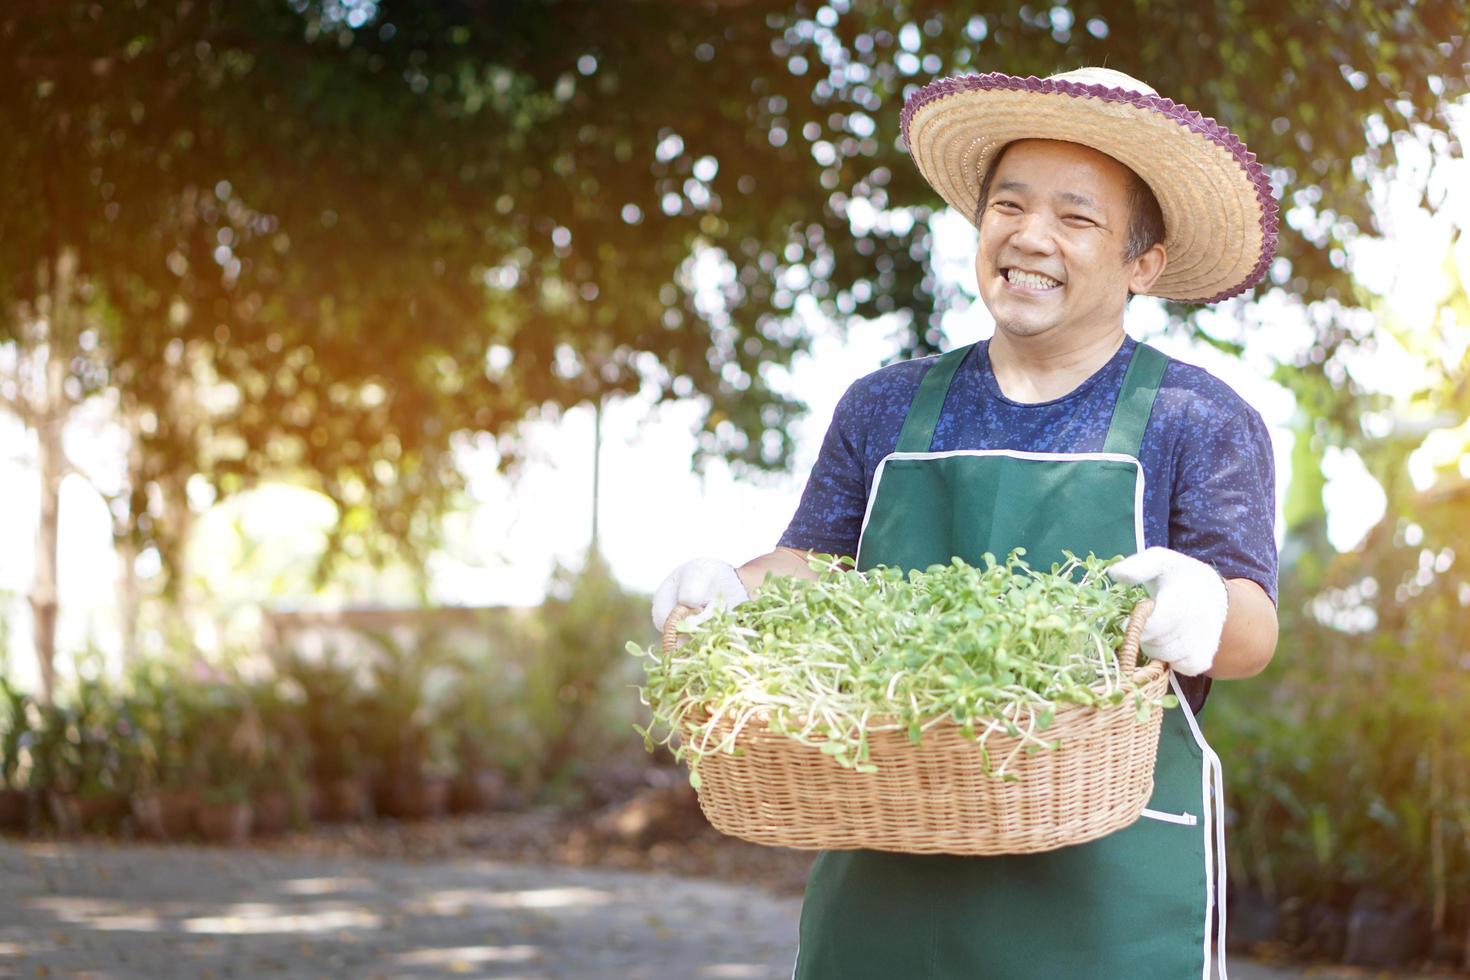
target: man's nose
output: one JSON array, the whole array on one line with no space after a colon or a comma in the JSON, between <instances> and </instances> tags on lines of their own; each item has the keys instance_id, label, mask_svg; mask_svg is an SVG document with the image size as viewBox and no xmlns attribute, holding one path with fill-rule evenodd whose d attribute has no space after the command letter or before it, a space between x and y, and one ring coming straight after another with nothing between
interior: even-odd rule
<instances>
[{"instance_id":1,"label":"man's nose","mask_svg":"<svg viewBox=\"0 0 1470 980\"><path fill-rule=\"evenodd\" d=\"M1015 247L1030 252L1051 252L1055 246L1053 231L1050 220L1046 215L1036 212L1027 212L1019 217L1019 221L1011 237L1011 242Z\"/></svg>"}]
</instances>

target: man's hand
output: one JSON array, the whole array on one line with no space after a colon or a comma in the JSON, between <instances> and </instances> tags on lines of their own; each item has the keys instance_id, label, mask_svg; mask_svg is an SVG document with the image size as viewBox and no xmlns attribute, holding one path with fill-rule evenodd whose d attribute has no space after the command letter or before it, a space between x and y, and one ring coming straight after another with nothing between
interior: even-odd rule
<instances>
[{"instance_id":1,"label":"man's hand","mask_svg":"<svg viewBox=\"0 0 1470 980\"><path fill-rule=\"evenodd\" d=\"M1107 573L1118 582L1143 585L1156 604L1142 630L1139 643L1144 652L1152 658L1170 663L1180 674L1195 676L1210 669L1220 646L1228 610L1227 584L1216 571L1205 563L1178 552L1160 547L1150 547L1111 566Z\"/></svg>"},{"instance_id":2,"label":"man's hand","mask_svg":"<svg viewBox=\"0 0 1470 980\"><path fill-rule=\"evenodd\" d=\"M701 610L687 620L696 624L710 617L718 607L732 608L750 597L732 565L716 559L702 558L686 562L669 575L655 592L652 607L652 618L656 629L661 632L676 605L684 605Z\"/></svg>"}]
</instances>

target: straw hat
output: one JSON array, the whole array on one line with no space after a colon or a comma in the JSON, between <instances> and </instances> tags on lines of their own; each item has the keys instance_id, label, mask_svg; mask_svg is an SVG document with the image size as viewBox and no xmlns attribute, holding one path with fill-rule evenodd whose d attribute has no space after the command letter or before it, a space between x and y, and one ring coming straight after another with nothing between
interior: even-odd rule
<instances>
[{"instance_id":1,"label":"straw hat","mask_svg":"<svg viewBox=\"0 0 1470 980\"><path fill-rule=\"evenodd\" d=\"M1171 300L1208 304L1242 293L1262 279L1275 249L1278 232L1277 206L1262 168L1242 142L1217 122L1157 94L1155 90L1122 72L1103 68L1084 68L1042 79L996 73L946 78L931 82L907 100L900 119L905 145L925 179L949 204L974 222L980 182L995 155L1008 143L1029 137L1082 143L1115 158L1136 172L1152 189L1163 213L1168 262L1151 293Z\"/></svg>"}]
</instances>

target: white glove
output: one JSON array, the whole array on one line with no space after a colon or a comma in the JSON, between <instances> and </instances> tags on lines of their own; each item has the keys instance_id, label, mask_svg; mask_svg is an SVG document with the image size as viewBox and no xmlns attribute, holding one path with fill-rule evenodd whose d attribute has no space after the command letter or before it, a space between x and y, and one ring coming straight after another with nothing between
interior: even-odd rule
<instances>
[{"instance_id":1,"label":"white glove","mask_svg":"<svg viewBox=\"0 0 1470 980\"><path fill-rule=\"evenodd\" d=\"M1224 580L1213 568L1199 560L1163 547L1150 547L1119 562L1108 569L1108 574L1116 581L1127 584L1142 584L1156 603L1140 634L1140 648L1151 658L1170 663L1178 673L1189 676L1201 674L1211 667L1220 643L1228 609L1228 596Z\"/></svg>"},{"instance_id":2,"label":"white glove","mask_svg":"<svg viewBox=\"0 0 1470 980\"><path fill-rule=\"evenodd\" d=\"M662 582L654 594L652 609L652 618L656 629L661 632L676 605L683 605L702 610L685 620L696 625L711 617L717 608L731 608L747 600L749 596L733 566L717 559L702 558L689 561L679 567Z\"/></svg>"}]
</instances>

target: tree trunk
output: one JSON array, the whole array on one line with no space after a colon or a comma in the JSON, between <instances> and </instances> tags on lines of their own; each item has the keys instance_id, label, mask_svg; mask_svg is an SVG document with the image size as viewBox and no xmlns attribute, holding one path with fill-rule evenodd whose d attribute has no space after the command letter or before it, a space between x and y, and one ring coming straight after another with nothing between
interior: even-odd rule
<instances>
[{"instance_id":1,"label":"tree trunk","mask_svg":"<svg viewBox=\"0 0 1470 980\"><path fill-rule=\"evenodd\" d=\"M54 693L56 635L59 610L58 565L59 496L67 465L62 434L71 408L64 387L78 330L75 320L79 313L75 296L76 254L64 249L43 273L47 281L40 315L32 322L27 352L32 360L43 360L43 370L34 378L40 389L32 392L30 401L37 440L37 459L40 482L40 510L36 541L34 576L30 599L33 613L33 631L43 699L49 703Z\"/></svg>"},{"instance_id":2,"label":"tree trunk","mask_svg":"<svg viewBox=\"0 0 1470 980\"><path fill-rule=\"evenodd\" d=\"M40 675L42 698L49 704L54 691L54 664L58 610L58 554L59 496L63 470L59 418L45 418L37 428L38 461L40 474L40 512L36 538L34 575L30 598L33 615L34 641Z\"/></svg>"}]
</instances>

